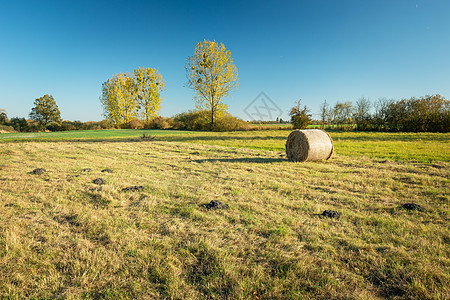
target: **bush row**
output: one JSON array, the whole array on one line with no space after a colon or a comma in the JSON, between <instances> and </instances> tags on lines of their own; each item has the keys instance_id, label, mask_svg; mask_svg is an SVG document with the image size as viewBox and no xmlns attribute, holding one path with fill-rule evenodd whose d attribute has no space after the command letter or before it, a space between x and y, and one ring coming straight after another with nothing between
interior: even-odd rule
<instances>
[{"instance_id":1,"label":"bush row","mask_svg":"<svg viewBox=\"0 0 450 300\"><path fill-rule=\"evenodd\" d=\"M399 101L385 100L378 103L377 108L374 114L370 114L357 122L357 129L362 130L390 131L399 132L397 131L407 132L449 132L450 128L450 101L438 95L433 96L428 96L419 98L403 99Z\"/></svg>"},{"instance_id":2,"label":"bush row","mask_svg":"<svg viewBox=\"0 0 450 300\"><path fill-rule=\"evenodd\" d=\"M208 111L202 111L194 110L178 114L172 118L157 117L148 122L135 119L121 125L121 129L166 129L189 130L197 130L202 131L211 130L210 125L209 115ZM64 121L59 125L53 122L47 126L47 131L62 131L110 129L115 128L114 124L107 120L96 122ZM256 130L263 129L255 126L247 122L237 118L228 113L225 113L218 118L213 130L216 131ZM7 132L15 131L20 132L38 132L41 128L37 122L23 118L13 118L10 120L6 120L1 124L0 130Z\"/></svg>"},{"instance_id":3,"label":"bush row","mask_svg":"<svg viewBox=\"0 0 450 300\"><path fill-rule=\"evenodd\" d=\"M102 121L95 122L67 121L63 121L61 125L55 124L57 123L52 123L47 126L47 130L52 131L60 131L83 130L108 129L114 128L113 126L107 119ZM18 132L38 132L42 130L42 128L38 122L30 120L23 118L13 118L10 120L5 120L0 126L0 130L11 132L15 131Z\"/></svg>"},{"instance_id":4,"label":"bush row","mask_svg":"<svg viewBox=\"0 0 450 300\"><path fill-rule=\"evenodd\" d=\"M373 105L366 99L362 98L357 101L354 107L351 102L338 103L333 107L328 108L326 101L321 105L321 124L328 127L343 130L377 131L408 132L449 132L450 128L450 101L439 95L397 100L380 99Z\"/></svg>"},{"instance_id":5,"label":"bush row","mask_svg":"<svg viewBox=\"0 0 450 300\"><path fill-rule=\"evenodd\" d=\"M210 113L207 111L194 110L177 114L172 120L172 128L180 130L195 130L206 131L211 130L210 119ZM218 116L214 125L213 131L227 131L250 130L255 128L247 122L237 118L228 113L224 113L220 116Z\"/></svg>"}]
</instances>

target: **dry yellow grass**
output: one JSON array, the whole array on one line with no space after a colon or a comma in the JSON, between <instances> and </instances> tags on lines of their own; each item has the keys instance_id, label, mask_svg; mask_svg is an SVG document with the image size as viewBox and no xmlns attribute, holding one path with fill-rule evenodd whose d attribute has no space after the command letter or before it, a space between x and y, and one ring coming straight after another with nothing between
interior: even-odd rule
<instances>
[{"instance_id":1,"label":"dry yellow grass","mask_svg":"<svg viewBox=\"0 0 450 300\"><path fill-rule=\"evenodd\" d=\"M332 160L321 162L289 163L282 152L227 148L227 147L156 141L150 142L52 142L1 143L0 153L0 297L15 299L30 298L90 298L257 299L327 299L331 298L352 299L445 299L449 297L450 270L449 189L449 163L444 161L432 165L336 155ZM202 205L217 199L229 205L228 210L208 210ZM423 211L409 212L399 207L405 202L414 202L424 207ZM343 213L339 220L317 216L327 208ZM123 187L143 185L145 191L123 192ZM103 178L107 183L100 188L91 182L96 178ZM35 168L43 168L48 171L41 175L28 174ZM106 168L112 169L113 173L100 172ZM83 168L91 168L92 172L82 172Z\"/></svg>"}]
</instances>

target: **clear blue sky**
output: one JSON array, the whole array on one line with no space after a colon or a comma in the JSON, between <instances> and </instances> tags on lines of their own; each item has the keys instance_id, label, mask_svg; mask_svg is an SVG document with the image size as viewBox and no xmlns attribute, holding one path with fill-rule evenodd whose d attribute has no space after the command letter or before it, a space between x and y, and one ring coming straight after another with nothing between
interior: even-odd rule
<instances>
[{"instance_id":1,"label":"clear blue sky","mask_svg":"<svg viewBox=\"0 0 450 300\"><path fill-rule=\"evenodd\" d=\"M325 99L333 105L338 101L355 101L363 95L373 101L381 97L401 98L438 93L450 99L450 0L385 0L233 1L39 1L0 0L0 108L7 109L9 117L27 117L32 108L34 99L47 94L53 95L65 120L102 120L102 108L99 101L102 83L116 73L131 71L138 67L158 68L167 83L161 115L168 116L194 108L193 91L184 86L186 79L184 68L187 56L193 55L195 43L207 39L223 43L231 52L239 72L240 86L225 100L231 113L248 120L244 110L260 92L265 92L283 112L282 118L287 118L288 109L300 98L317 117L320 103Z\"/></svg>"}]
</instances>

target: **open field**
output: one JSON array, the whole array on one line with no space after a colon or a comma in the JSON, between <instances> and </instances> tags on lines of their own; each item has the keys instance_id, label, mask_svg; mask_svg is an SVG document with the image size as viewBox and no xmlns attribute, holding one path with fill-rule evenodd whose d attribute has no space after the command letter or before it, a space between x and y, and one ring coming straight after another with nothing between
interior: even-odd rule
<instances>
[{"instance_id":1,"label":"open field","mask_svg":"<svg viewBox=\"0 0 450 300\"><path fill-rule=\"evenodd\" d=\"M78 142L82 141L91 142L138 141L143 134L154 136L157 141L165 141L189 143L207 145L217 145L238 148L246 148L263 150L284 151L285 142L290 130L227 132L206 132L163 130L92 130L90 131L74 131L43 133L22 133L0 134L0 145L7 142L22 143L27 141L46 142ZM330 132L335 144L336 152L345 156L374 158L413 162L433 163L434 162L450 162L450 134L436 133L391 133L369 132L335 132Z\"/></svg>"},{"instance_id":2,"label":"open field","mask_svg":"<svg viewBox=\"0 0 450 300\"><path fill-rule=\"evenodd\" d=\"M37 298L100 299L104 298L245 299L398 299L448 299L450 295L449 169L450 165L449 134L432 134L331 132L337 153L331 160L322 162L290 163L284 158L284 143L290 131L260 131L224 133L126 130L33 134L1 134L0 142L0 298ZM325 210L335 210L342 213L341 219L332 219L318 216ZM205 206L212 200L218 200L228 205L228 209L209 209ZM409 202L420 204L422 211L407 211L400 206ZM140 141L143 133L154 135L155 141ZM129 186L144 186L142 191L122 191ZM30 173L37 167L47 171L41 175ZM101 177L106 183L98 186L92 182ZM112 173L102 172L107 167Z\"/></svg>"}]
</instances>

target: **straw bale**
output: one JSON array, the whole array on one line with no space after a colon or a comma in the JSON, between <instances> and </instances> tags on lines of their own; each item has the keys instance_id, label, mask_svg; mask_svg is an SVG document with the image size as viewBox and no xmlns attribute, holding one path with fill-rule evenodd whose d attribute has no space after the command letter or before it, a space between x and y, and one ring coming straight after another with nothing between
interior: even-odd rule
<instances>
[{"instance_id":1,"label":"straw bale","mask_svg":"<svg viewBox=\"0 0 450 300\"><path fill-rule=\"evenodd\" d=\"M286 152L287 158L291 161L298 162L322 160L326 160L330 159L334 151L333 142L329 134L323 130L317 129L308 129L304 130L295 130L291 132L286 141Z\"/></svg>"}]
</instances>

